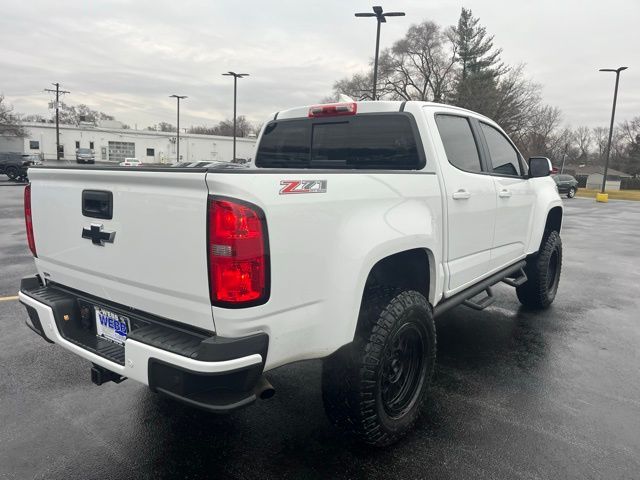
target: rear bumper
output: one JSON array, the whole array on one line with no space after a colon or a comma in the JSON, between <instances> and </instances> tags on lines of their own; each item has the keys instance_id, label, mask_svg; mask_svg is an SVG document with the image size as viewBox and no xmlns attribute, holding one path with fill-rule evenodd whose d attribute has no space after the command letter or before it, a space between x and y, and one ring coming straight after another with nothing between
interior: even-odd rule
<instances>
[{"instance_id":1,"label":"rear bumper","mask_svg":"<svg viewBox=\"0 0 640 480\"><path fill-rule=\"evenodd\" d=\"M123 347L96 337L93 312L89 321L81 316L81 308L94 304L120 312L121 307L56 286L43 287L37 277L30 277L22 280L19 298L26 308L29 315L28 326L50 343L56 343L95 364L124 377L136 380L159 392L194 406L213 412L227 412L252 403L256 399L255 388L260 383L268 347L268 336L262 333L241 338L229 339L186 330L135 311L127 312L131 320L131 330Z\"/></svg>"}]
</instances>

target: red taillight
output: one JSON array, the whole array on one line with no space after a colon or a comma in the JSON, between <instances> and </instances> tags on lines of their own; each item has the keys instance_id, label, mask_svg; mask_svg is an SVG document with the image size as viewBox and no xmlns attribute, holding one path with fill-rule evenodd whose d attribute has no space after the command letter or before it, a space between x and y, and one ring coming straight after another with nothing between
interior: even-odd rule
<instances>
[{"instance_id":1,"label":"red taillight","mask_svg":"<svg viewBox=\"0 0 640 480\"><path fill-rule=\"evenodd\" d=\"M26 231L28 243L29 248L34 256L37 257L34 235L33 230L32 214L31 203L31 185L29 184L25 187L24 194L24 208Z\"/></svg>"},{"instance_id":2,"label":"red taillight","mask_svg":"<svg viewBox=\"0 0 640 480\"><path fill-rule=\"evenodd\" d=\"M210 198L208 208L208 250L210 295L213 304L245 306L263 303L268 299L268 258L266 225L261 211L257 206L224 199Z\"/></svg>"},{"instance_id":3,"label":"red taillight","mask_svg":"<svg viewBox=\"0 0 640 480\"><path fill-rule=\"evenodd\" d=\"M340 103L317 105L310 107L308 114L309 118L319 117L336 116L355 115L357 112L357 103L353 102L354 103Z\"/></svg>"}]
</instances>

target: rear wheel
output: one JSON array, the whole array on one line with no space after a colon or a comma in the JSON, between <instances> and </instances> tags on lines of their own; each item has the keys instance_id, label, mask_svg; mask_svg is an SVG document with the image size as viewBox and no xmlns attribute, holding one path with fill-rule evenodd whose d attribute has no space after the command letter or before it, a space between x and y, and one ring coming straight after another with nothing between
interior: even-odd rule
<instances>
[{"instance_id":1,"label":"rear wheel","mask_svg":"<svg viewBox=\"0 0 640 480\"><path fill-rule=\"evenodd\" d=\"M367 292L363 301L358 330L353 343L344 347L324 361L322 377L324 406L330 420L336 425L350 432L366 443L377 446L385 446L394 442L409 431L419 416L434 369L436 349L436 336L431 307L424 296L414 291L402 291L381 288Z\"/></svg>"},{"instance_id":2,"label":"rear wheel","mask_svg":"<svg viewBox=\"0 0 640 480\"><path fill-rule=\"evenodd\" d=\"M522 304L530 308L539 309L543 309L549 307L554 300L557 292L560 278L562 263L562 243L559 235L557 231L546 232L540 249L538 253L527 260L527 264L525 270L528 280L522 285L516 288L516 292L519 300Z\"/></svg>"},{"instance_id":3,"label":"rear wheel","mask_svg":"<svg viewBox=\"0 0 640 480\"><path fill-rule=\"evenodd\" d=\"M571 187L568 192L567 195L568 198L574 198L576 194L576 189L575 187Z\"/></svg>"}]
</instances>

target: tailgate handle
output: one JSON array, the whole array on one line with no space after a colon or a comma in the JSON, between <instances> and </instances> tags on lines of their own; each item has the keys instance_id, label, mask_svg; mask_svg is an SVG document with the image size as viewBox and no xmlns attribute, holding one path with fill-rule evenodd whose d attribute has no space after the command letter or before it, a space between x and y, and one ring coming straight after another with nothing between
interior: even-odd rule
<instances>
[{"instance_id":1,"label":"tailgate handle","mask_svg":"<svg viewBox=\"0 0 640 480\"><path fill-rule=\"evenodd\" d=\"M111 191L97 190L83 190L82 195L82 214L87 217L105 219L112 219L113 213L113 195Z\"/></svg>"}]
</instances>

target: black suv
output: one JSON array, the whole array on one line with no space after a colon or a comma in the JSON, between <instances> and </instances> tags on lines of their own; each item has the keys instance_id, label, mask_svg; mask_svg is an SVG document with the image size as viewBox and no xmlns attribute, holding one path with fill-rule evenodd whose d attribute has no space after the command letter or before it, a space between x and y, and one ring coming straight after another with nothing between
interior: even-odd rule
<instances>
[{"instance_id":1,"label":"black suv","mask_svg":"<svg viewBox=\"0 0 640 480\"><path fill-rule=\"evenodd\" d=\"M564 174L557 174L552 176L557 185L558 191L561 194L566 194L568 198L574 198L578 189L578 182L573 176Z\"/></svg>"},{"instance_id":2,"label":"black suv","mask_svg":"<svg viewBox=\"0 0 640 480\"><path fill-rule=\"evenodd\" d=\"M0 173L8 176L10 180L27 181L27 170L29 166L35 165L40 163L35 156L27 155L17 152L2 152L0 155Z\"/></svg>"}]
</instances>

